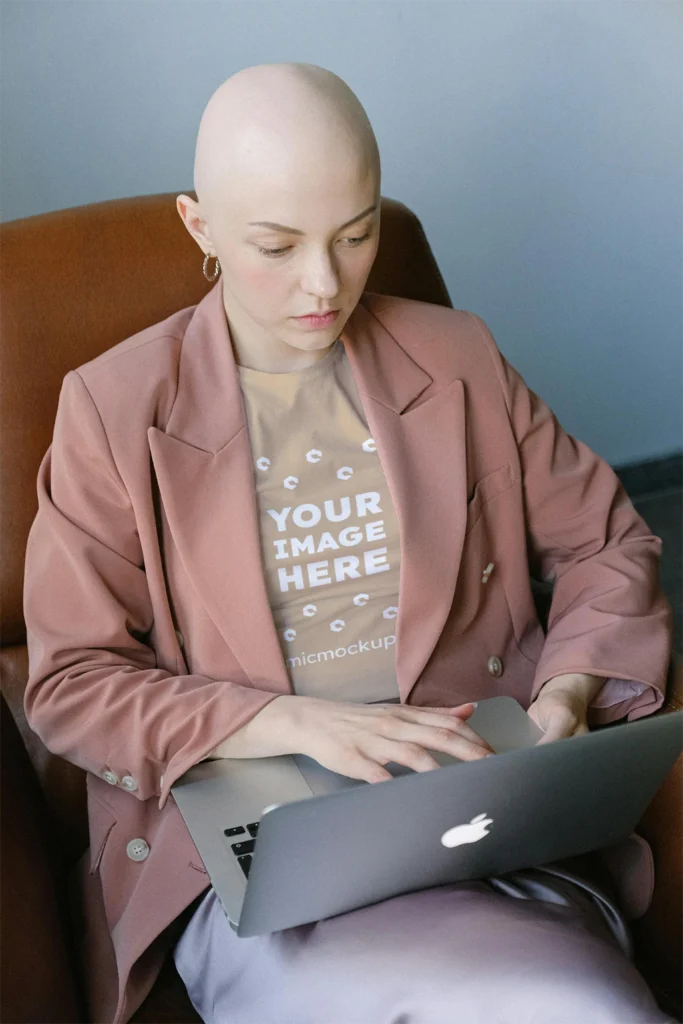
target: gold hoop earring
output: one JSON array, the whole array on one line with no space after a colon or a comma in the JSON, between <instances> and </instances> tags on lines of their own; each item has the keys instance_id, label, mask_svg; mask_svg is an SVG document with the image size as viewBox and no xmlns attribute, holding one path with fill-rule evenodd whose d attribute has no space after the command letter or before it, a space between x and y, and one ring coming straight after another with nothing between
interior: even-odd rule
<instances>
[{"instance_id":1,"label":"gold hoop earring","mask_svg":"<svg viewBox=\"0 0 683 1024\"><path fill-rule=\"evenodd\" d=\"M203 264L203 273L206 279L211 282L215 281L219 275L221 269L218 257L212 254L206 253ZM207 273L208 262L212 255L216 262L213 276L209 276Z\"/></svg>"}]
</instances>

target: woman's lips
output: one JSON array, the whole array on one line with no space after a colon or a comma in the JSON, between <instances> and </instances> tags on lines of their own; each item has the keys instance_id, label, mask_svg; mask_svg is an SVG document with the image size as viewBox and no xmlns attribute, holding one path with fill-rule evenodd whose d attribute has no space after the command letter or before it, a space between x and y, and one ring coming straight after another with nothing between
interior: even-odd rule
<instances>
[{"instance_id":1,"label":"woman's lips","mask_svg":"<svg viewBox=\"0 0 683 1024\"><path fill-rule=\"evenodd\" d=\"M338 316L339 310L335 310L322 317L313 316L293 317L297 322L303 325L315 328L319 328L327 326L333 323Z\"/></svg>"}]
</instances>

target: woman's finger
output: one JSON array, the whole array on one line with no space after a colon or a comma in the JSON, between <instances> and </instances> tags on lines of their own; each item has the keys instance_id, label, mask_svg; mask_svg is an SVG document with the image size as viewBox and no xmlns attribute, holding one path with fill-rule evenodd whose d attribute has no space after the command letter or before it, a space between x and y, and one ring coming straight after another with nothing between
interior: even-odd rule
<instances>
[{"instance_id":1,"label":"woman's finger","mask_svg":"<svg viewBox=\"0 0 683 1024\"><path fill-rule=\"evenodd\" d=\"M448 731L484 748L488 752L493 752L489 744L476 731L457 716L430 714L424 715L419 713L424 709L418 708L403 708L397 713L392 718L426 727L430 729L436 728ZM421 741L425 747L428 743L427 736ZM432 747L429 749L441 749Z\"/></svg>"},{"instance_id":2,"label":"woman's finger","mask_svg":"<svg viewBox=\"0 0 683 1024\"><path fill-rule=\"evenodd\" d=\"M359 752L358 752L349 768L345 773L351 777L360 779L369 783L374 783L391 780L394 777L378 761Z\"/></svg>"},{"instance_id":3,"label":"woman's finger","mask_svg":"<svg viewBox=\"0 0 683 1024\"><path fill-rule=\"evenodd\" d=\"M575 714L568 708L558 707L549 712L545 720L545 724L541 726L544 730L544 734L542 738L538 740L536 745L552 742L558 739L567 737L572 735L577 725Z\"/></svg>"},{"instance_id":4,"label":"woman's finger","mask_svg":"<svg viewBox=\"0 0 683 1024\"><path fill-rule=\"evenodd\" d=\"M388 709L412 711L422 711L434 714L445 714L462 718L470 717L477 705L477 702L467 702L460 705L448 707L417 706L393 703L389 704L373 703L372 707L380 707Z\"/></svg>"},{"instance_id":5,"label":"woman's finger","mask_svg":"<svg viewBox=\"0 0 683 1024\"><path fill-rule=\"evenodd\" d=\"M433 708L424 708L424 710L432 710L450 715L465 716L469 717L473 712L476 707L478 702L469 701L459 705L447 707Z\"/></svg>"},{"instance_id":6,"label":"woman's finger","mask_svg":"<svg viewBox=\"0 0 683 1024\"><path fill-rule=\"evenodd\" d=\"M375 750L379 750L382 755L388 750L392 760L405 763L400 756L395 756L395 751L407 744L426 752L422 760L426 764L433 762L432 767L439 766L427 751L438 751L463 760L476 760L495 752L480 736L475 735L476 741L468 738L449 727L427 726L423 724L404 721L397 724L397 728L389 736L385 733L383 737L377 737L381 744L366 748L366 753L374 754ZM392 744L391 748L386 746L387 743Z\"/></svg>"},{"instance_id":7,"label":"woman's finger","mask_svg":"<svg viewBox=\"0 0 683 1024\"><path fill-rule=\"evenodd\" d=\"M469 718L473 713L477 705L477 702L469 702L469 703L451 708L445 708L437 709L447 714L452 717L456 717L462 720Z\"/></svg>"},{"instance_id":8,"label":"woman's finger","mask_svg":"<svg viewBox=\"0 0 683 1024\"><path fill-rule=\"evenodd\" d=\"M429 771L441 767L437 760L420 743L401 741L383 740L379 737L373 737L372 741L364 745L363 751L359 751L364 758L374 762L378 770L386 771L380 767L392 762L405 766L419 772Z\"/></svg>"}]
</instances>

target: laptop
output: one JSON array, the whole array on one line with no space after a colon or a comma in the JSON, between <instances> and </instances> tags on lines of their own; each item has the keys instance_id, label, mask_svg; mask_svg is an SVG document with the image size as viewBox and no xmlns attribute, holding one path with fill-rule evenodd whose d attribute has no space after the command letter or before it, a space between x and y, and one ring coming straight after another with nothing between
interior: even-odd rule
<instances>
[{"instance_id":1,"label":"laptop","mask_svg":"<svg viewBox=\"0 0 683 1024\"><path fill-rule=\"evenodd\" d=\"M229 921L238 936L249 937L323 919L411 891L533 867L617 843L632 832L683 747L683 710L536 746L542 732L515 699L503 696L479 701L467 723L495 749L496 756L469 762L430 749L440 768L420 773L394 762L384 765L393 778L374 785L332 772L305 755L205 761L194 766L173 785L172 792Z\"/></svg>"}]
</instances>

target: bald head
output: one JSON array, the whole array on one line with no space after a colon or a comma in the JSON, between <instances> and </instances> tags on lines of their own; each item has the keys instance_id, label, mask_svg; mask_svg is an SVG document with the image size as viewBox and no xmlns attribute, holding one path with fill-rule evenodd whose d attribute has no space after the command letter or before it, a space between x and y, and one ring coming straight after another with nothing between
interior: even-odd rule
<instances>
[{"instance_id":1,"label":"bald head","mask_svg":"<svg viewBox=\"0 0 683 1024\"><path fill-rule=\"evenodd\" d=\"M379 246L381 201L380 156L372 127L358 98L338 76L323 68L308 64L268 64L244 68L222 84L211 96L201 119L196 146L194 176L197 201L185 195L177 196L178 213L204 253L218 257L224 306L235 356L242 365L273 372L286 372L321 357L340 332L362 294ZM337 310L337 317L320 326L299 320L303 316Z\"/></svg>"},{"instance_id":2,"label":"bald head","mask_svg":"<svg viewBox=\"0 0 683 1024\"><path fill-rule=\"evenodd\" d=\"M324 68L304 63L253 65L232 75L212 94L201 119L195 152L194 183L198 199L208 219L233 199L239 205L246 191L299 190L342 187L345 176L374 176L379 194L380 158L375 136L364 109L356 96L341 78Z\"/></svg>"}]
</instances>

